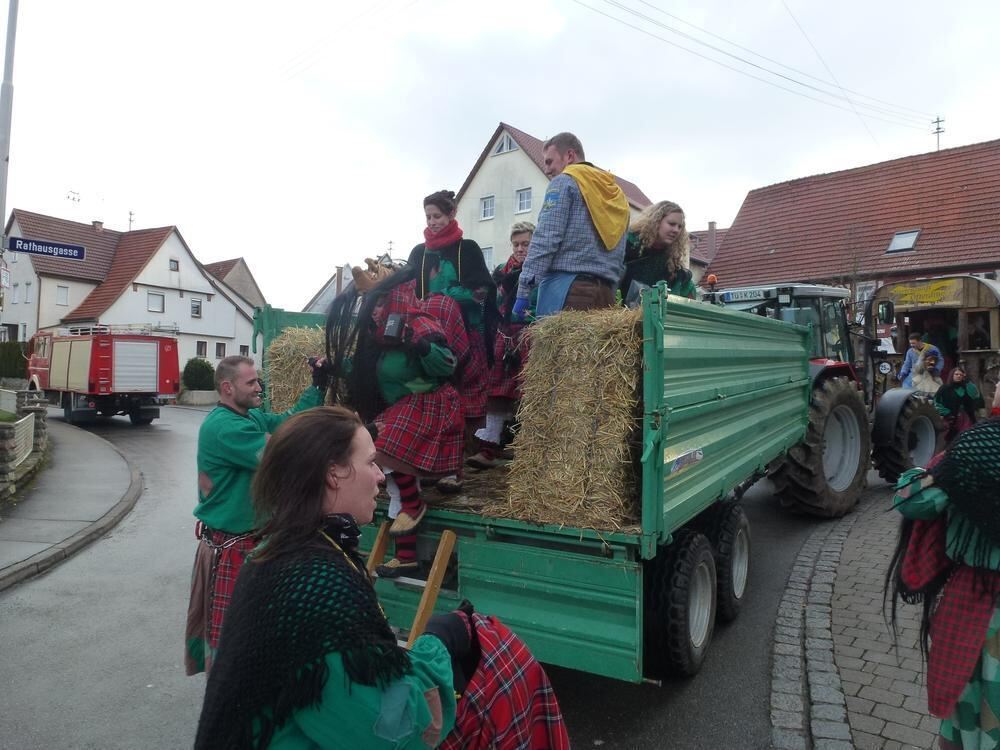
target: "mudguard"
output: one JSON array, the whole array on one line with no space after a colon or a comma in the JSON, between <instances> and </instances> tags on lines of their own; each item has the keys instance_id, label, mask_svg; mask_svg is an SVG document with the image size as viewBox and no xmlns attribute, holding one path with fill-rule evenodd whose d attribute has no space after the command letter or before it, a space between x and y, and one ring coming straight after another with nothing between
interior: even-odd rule
<instances>
[{"instance_id":1,"label":"mudguard","mask_svg":"<svg viewBox=\"0 0 1000 750\"><path fill-rule=\"evenodd\" d=\"M874 415L872 431L872 441L874 445L880 446L890 445L894 437L896 425L901 411L908 400L917 392L913 389L900 387L888 390L879 399Z\"/></svg>"}]
</instances>

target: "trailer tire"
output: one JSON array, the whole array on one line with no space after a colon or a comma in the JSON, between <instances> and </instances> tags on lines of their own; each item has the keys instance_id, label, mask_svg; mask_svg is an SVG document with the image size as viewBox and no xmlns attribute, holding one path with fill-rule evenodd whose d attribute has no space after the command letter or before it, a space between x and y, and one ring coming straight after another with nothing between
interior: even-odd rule
<instances>
[{"instance_id":1,"label":"trailer tire","mask_svg":"<svg viewBox=\"0 0 1000 750\"><path fill-rule=\"evenodd\" d=\"M911 397L907 399L899 413L890 443L885 445L876 445L873 449L873 465L882 479L891 484L895 483L903 472L915 466L926 466L931 458L944 449L945 424L929 399Z\"/></svg>"},{"instance_id":2,"label":"trailer tire","mask_svg":"<svg viewBox=\"0 0 1000 750\"><path fill-rule=\"evenodd\" d=\"M716 567L711 544L703 534L690 530L682 530L677 534L673 543L660 552L652 566L652 580L647 590L646 633L646 650L652 672L661 676L669 673L682 676L691 676L698 672L703 662L713 634L716 608Z\"/></svg>"},{"instance_id":3,"label":"trailer tire","mask_svg":"<svg viewBox=\"0 0 1000 750\"><path fill-rule=\"evenodd\" d=\"M725 623L736 619L742 608L748 591L751 550L751 538L749 521L741 505L735 502L722 502L713 512L710 518L711 527L707 530L714 553L717 575L717 618Z\"/></svg>"},{"instance_id":4,"label":"trailer tire","mask_svg":"<svg viewBox=\"0 0 1000 750\"><path fill-rule=\"evenodd\" d=\"M791 511L830 518L840 517L853 510L859 500L870 464L871 438L865 403L854 382L842 377L831 377L820 382L814 388L810 404L809 421L805 438L789 450L786 457L771 474L781 506Z\"/></svg>"}]
</instances>

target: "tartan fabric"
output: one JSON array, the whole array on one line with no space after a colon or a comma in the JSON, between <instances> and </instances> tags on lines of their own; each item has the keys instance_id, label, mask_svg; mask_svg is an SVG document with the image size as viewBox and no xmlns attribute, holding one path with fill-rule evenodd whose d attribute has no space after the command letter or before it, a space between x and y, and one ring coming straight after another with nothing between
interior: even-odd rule
<instances>
[{"instance_id":1,"label":"tartan fabric","mask_svg":"<svg viewBox=\"0 0 1000 750\"><path fill-rule=\"evenodd\" d=\"M458 387L461 398L463 414L466 419L474 419L482 417L486 414L487 398L490 379L490 374L486 354L484 339L478 331L472 330L468 332L469 346L469 357L462 367L460 379Z\"/></svg>"},{"instance_id":2,"label":"tartan fabric","mask_svg":"<svg viewBox=\"0 0 1000 750\"><path fill-rule=\"evenodd\" d=\"M433 294L419 302L420 310L430 316L438 322L448 342L449 347L461 366L469 355L470 340L467 335L460 308L455 300L443 294Z\"/></svg>"},{"instance_id":3,"label":"tartan fabric","mask_svg":"<svg viewBox=\"0 0 1000 750\"><path fill-rule=\"evenodd\" d=\"M495 340L494 353L494 365L490 373L490 380L488 392L489 397L507 399L516 401L521 399L521 374L523 363L527 358L529 346L527 335L522 336L522 332L526 329L526 325L515 323L502 325ZM521 361L511 365L504 361L508 347L515 350Z\"/></svg>"},{"instance_id":4,"label":"tartan fabric","mask_svg":"<svg viewBox=\"0 0 1000 750\"><path fill-rule=\"evenodd\" d=\"M474 614L472 618L481 651L479 666L469 682L457 708L455 726L439 747L445 750L569 750L570 742L554 691L541 665L536 661L522 641L496 618Z\"/></svg>"},{"instance_id":5,"label":"tartan fabric","mask_svg":"<svg viewBox=\"0 0 1000 750\"><path fill-rule=\"evenodd\" d=\"M248 553L253 550L259 540L254 535L233 535L223 532L206 529L206 536L214 546L229 545L216 550L215 558L216 562L212 585L212 600L208 633L208 645L213 651L217 648L226 610L230 604L237 577Z\"/></svg>"},{"instance_id":6,"label":"tartan fabric","mask_svg":"<svg viewBox=\"0 0 1000 750\"><path fill-rule=\"evenodd\" d=\"M378 436L375 445L377 450L426 474L448 474L457 471L462 462L464 425L459 396L451 384L446 383L433 392L412 394L399 400L376 417Z\"/></svg>"},{"instance_id":7,"label":"tartan fabric","mask_svg":"<svg viewBox=\"0 0 1000 750\"><path fill-rule=\"evenodd\" d=\"M932 617L930 628L931 647L928 659L927 685L929 711L934 715L943 718L951 715L959 698L975 669L1000 592L1000 573L962 565L957 568L945 587L940 601Z\"/></svg>"},{"instance_id":8,"label":"tartan fabric","mask_svg":"<svg viewBox=\"0 0 1000 750\"><path fill-rule=\"evenodd\" d=\"M944 518L940 517L933 520L914 520L911 534L901 567L901 580L909 590L916 591L925 587L955 564L946 555L946 538L947 526Z\"/></svg>"}]
</instances>

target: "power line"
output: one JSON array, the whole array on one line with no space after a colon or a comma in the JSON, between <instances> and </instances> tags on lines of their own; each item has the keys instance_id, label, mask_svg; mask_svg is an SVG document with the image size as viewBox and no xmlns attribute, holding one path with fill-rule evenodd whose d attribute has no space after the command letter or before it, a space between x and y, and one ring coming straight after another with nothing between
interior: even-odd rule
<instances>
[{"instance_id":1,"label":"power line","mask_svg":"<svg viewBox=\"0 0 1000 750\"><path fill-rule=\"evenodd\" d=\"M698 52L661 36L641 27L591 6L579 0L571 1L591 11L653 38L675 47L714 64L750 78L801 97L838 109L850 112L851 110L828 100L818 98L794 89L789 88ZM875 115L867 115L872 119L878 120L903 127L922 131L926 129L902 121L889 119ZM820 93L830 96L829 92L817 89ZM802 84L794 79L788 79L795 83ZM625 8L635 15L642 15Z\"/></svg>"},{"instance_id":2,"label":"power line","mask_svg":"<svg viewBox=\"0 0 1000 750\"><path fill-rule=\"evenodd\" d=\"M828 81L759 53L754 50L739 44L709 30L692 23L676 15L663 10L647 0L639 0L639 2L667 16L708 36L721 41L754 56L811 79L829 85ZM842 90L859 97L886 105L894 109L903 110L918 115L922 118L930 117L931 113L905 106L892 103L851 89L843 88Z\"/></svg>"},{"instance_id":3,"label":"power line","mask_svg":"<svg viewBox=\"0 0 1000 750\"><path fill-rule=\"evenodd\" d=\"M606 4L611 5L661 28L751 67L824 95L844 99L844 95L834 94L826 90L771 69L702 41L693 36L654 19L616 0L603 0ZM894 112L866 103L858 103L861 106L901 120L911 120L915 122L925 122L915 117ZM694 54L692 50L676 43L668 42ZM705 58L717 62L714 58Z\"/></svg>"},{"instance_id":4,"label":"power line","mask_svg":"<svg viewBox=\"0 0 1000 750\"><path fill-rule=\"evenodd\" d=\"M783 5L797 27L822 64L838 87L844 93L844 97L851 106L863 126L878 148L879 143L866 122L856 108L853 101L849 98L837 79L832 70L828 65L803 28L800 24L785 0L782 0Z\"/></svg>"}]
</instances>

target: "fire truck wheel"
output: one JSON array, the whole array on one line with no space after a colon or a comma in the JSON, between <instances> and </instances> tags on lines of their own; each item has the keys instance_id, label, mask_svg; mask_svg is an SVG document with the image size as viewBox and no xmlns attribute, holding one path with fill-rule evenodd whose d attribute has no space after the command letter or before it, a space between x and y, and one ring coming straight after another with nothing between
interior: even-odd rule
<instances>
[{"instance_id":1,"label":"fire truck wheel","mask_svg":"<svg viewBox=\"0 0 1000 750\"><path fill-rule=\"evenodd\" d=\"M154 418L148 417L141 417L137 414L131 413L129 417L132 424L138 426L151 424Z\"/></svg>"}]
</instances>

